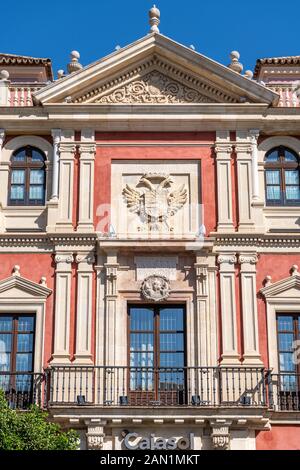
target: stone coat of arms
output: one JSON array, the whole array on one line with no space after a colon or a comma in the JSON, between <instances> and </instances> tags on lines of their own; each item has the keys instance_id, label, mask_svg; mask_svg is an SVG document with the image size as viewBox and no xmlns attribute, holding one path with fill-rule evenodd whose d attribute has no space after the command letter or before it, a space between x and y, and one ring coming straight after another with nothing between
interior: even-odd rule
<instances>
[{"instance_id":1,"label":"stone coat of arms","mask_svg":"<svg viewBox=\"0 0 300 470\"><path fill-rule=\"evenodd\" d=\"M165 276L157 275L151 275L145 278L141 286L141 293L143 297L147 300L155 301L156 302L160 301L165 300L169 297L170 293L170 285L169 281Z\"/></svg>"},{"instance_id":2,"label":"stone coat of arms","mask_svg":"<svg viewBox=\"0 0 300 470\"><path fill-rule=\"evenodd\" d=\"M142 187L142 192L127 184L122 193L127 203L129 210L138 214L142 222L148 225L149 229L153 231L157 231L164 226L169 229L168 218L172 216L183 207L187 200L187 191L184 184L175 189L170 189L173 183L171 176L163 173L148 173L141 177L136 187Z\"/></svg>"}]
</instances>

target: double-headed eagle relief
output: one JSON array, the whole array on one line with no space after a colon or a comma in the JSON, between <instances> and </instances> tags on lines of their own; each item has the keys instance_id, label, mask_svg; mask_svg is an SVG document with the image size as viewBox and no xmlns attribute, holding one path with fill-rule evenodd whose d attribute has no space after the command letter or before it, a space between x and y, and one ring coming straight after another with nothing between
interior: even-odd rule
<instances>
[{"instance_id":1,"label":"double-headed eagle relief","mask_svg":"<svg viewBox=\"0 0 300 470\"><path fill-rule=\"evenodd\" d=\"M184 184L174 189L171 188L174 182L170 175L162 173L147 173L142 176L135 188L127 184L122 193L126 201L128 207L130 211L138 214L142 222L148 226L149 230L154 231L158 231L164 227L170 230L168 219L181 209L187 201L187 190ZM142 188L141 191L137 190L138 186Z\"/></svg>"}]
</instances>

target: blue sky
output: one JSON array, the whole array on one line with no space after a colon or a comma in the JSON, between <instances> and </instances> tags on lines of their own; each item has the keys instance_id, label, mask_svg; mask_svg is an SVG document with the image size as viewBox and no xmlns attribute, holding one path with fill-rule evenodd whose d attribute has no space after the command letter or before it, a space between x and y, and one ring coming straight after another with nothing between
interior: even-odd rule
<instances>
[{"instance_id":1,"label":"blue sky","mask_svg":"<svg viewBox=\"0 0 300 470\"><path fill-rule=\"evenodd\" d=\"M84 66L113 51L117 45L124 46L147 34L149 30L148 19L148 11L154 2L146 0L53 0L45 2L38 0L14 0L8 10L6 20L1 22L0 52L30 55L38 57L48 57L52 59L55 76L58 69L66 69L70 51L76 49L82 54L80 61ZM300 55L299 27L300 11L300 0L290 0L286 3L275 0L254 0L250 1L224 0L156 0L161 12L161 20L160 29L161 33L187 46L193 44L197 51L226 65L229 63L229 52L238 49L245 69L253 69L257 58L284 55Z\"/></svg>"}]
</instances>

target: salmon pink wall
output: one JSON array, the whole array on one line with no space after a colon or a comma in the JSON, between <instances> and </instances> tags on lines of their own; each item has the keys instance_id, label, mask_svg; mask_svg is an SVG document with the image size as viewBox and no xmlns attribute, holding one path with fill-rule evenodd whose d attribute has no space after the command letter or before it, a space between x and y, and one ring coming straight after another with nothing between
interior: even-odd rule
<instances>
[{"instance_id":1,"label":"salmon pink wall","mask_svg":"<svg viewBox=\"0 0 300 470\"><path fill-rule=\"evenodd\" d=\"M201 185L202 201L204 205L204 222L208 233L216 229L216 202L215 179L215 160L213 154L212 146L215 142L215 133L153 133L149 134L145 133L96 133L96 140L100 145L97 149L95 165L95 226L100 223L102 211L96 209L102 204L109 204L111 195L111 164L114 159L122 160L147 159L156 160L179 160L192 159L201 161ZM188 142L193 146L184 146L183 142ZM180 142L180 145L176 146L176 142ZM101 147L101 143L105 144L105 147ZM122 142L122 146L116 145ZM115 145L109 146L110 142ZM154 142L158 145L152 146ZM167 145L172 143L172 147Z\"/></svg>"},{"instance_id":2,"label":"salmon pink wall","mask_svg":"<svg viewBox=\"0 0 300 470\"><path fill-rule=\"evenodd\" d=\"M265 366L268 367L267 327L266 310L265 300L259 295L259 291L263 286L264 279L269 274L272 278L272 282L275 282L290 276L289 272L293 264L296 264L300 266L300 255L291 253L277 254L271 253L269 254L261 254L257 264L257 281L258 303L258 313L259 335L260 352Z\"/></svg>"},{"instance_id":3,"label":"salmon pink wall","mask_svg":"<svg viewBox=\"0 0 300 470\"><path fill-rule=\"evenodd\" d=\"M14 265L19 265L21 276L37 283L39 283L43 275L47 278L47 286L54 291L54 266L51 254L13 253L5 253L0 256L1 261L0 266L0 281L10 276L11 276ZM44 355L44 365L46 366L51 357L52 350L53 334L52 336L54 318L53 311L54 296L53 293L47 298L46 307L45 330Z\"/></svg>"},{"instance_id":4,"label":"salmon pink wall","mask_svg":"<svg viewBox=\"0 0 300 470\"><path fill-rule=\"evenodd\" d=\"M300 423L299 426L275 426L273 425L270 431L261 431L257 433L256 440L256 450L300 450Z\"/></svg>"}]
</instances>

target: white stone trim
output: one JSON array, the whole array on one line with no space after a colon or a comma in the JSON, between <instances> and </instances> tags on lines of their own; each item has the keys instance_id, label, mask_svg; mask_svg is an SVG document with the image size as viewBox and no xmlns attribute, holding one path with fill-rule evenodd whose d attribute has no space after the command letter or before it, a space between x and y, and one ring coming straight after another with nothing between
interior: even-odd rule
<instances>
[{"instance_id":1,"label":"white stone trim","mask_svg":"<svg viewBox=\"0 0 300 470\"><path fill-rule=\"evenodd\" d=\"M279 372L278 354L277 333L276 317L278 313L295 313L300 311L300 275L296 274L281 280L273 284L269 284L260 290L260 292L264 297L266 301L267 325L269 362L269 366L273 371L274 374Z\"/></svg>"},{"instance_id":2,"label":"white stone trim","mask_svg":"<svg viewBox=\"0 0 300 470\"><path fill-rule=\"evenodd\" d=\"M234 230L233 221L232 189L231 162L231 157L233 148L230 142L230 136L229 131L217 131L215 150L217 174L217 207L218 219L217 232L229 232Z\"/></svg>"},{"instance_id":3,"label":"white stone trim","mask_svg":"<svg viewBox=\"0 0 300 470\"><path fill-rule=\"evenodd\" d=\"M13 314L22 313L30 313L35 314L35 334L34 357L34 372L39 373L43 371L44 357L45 321L46 311L46 305L47 297L51 294L52 290L42 285L26 279L18 275L16 275L0 281L0 313L9 313Z\"/></svg>"}]
</instances>

